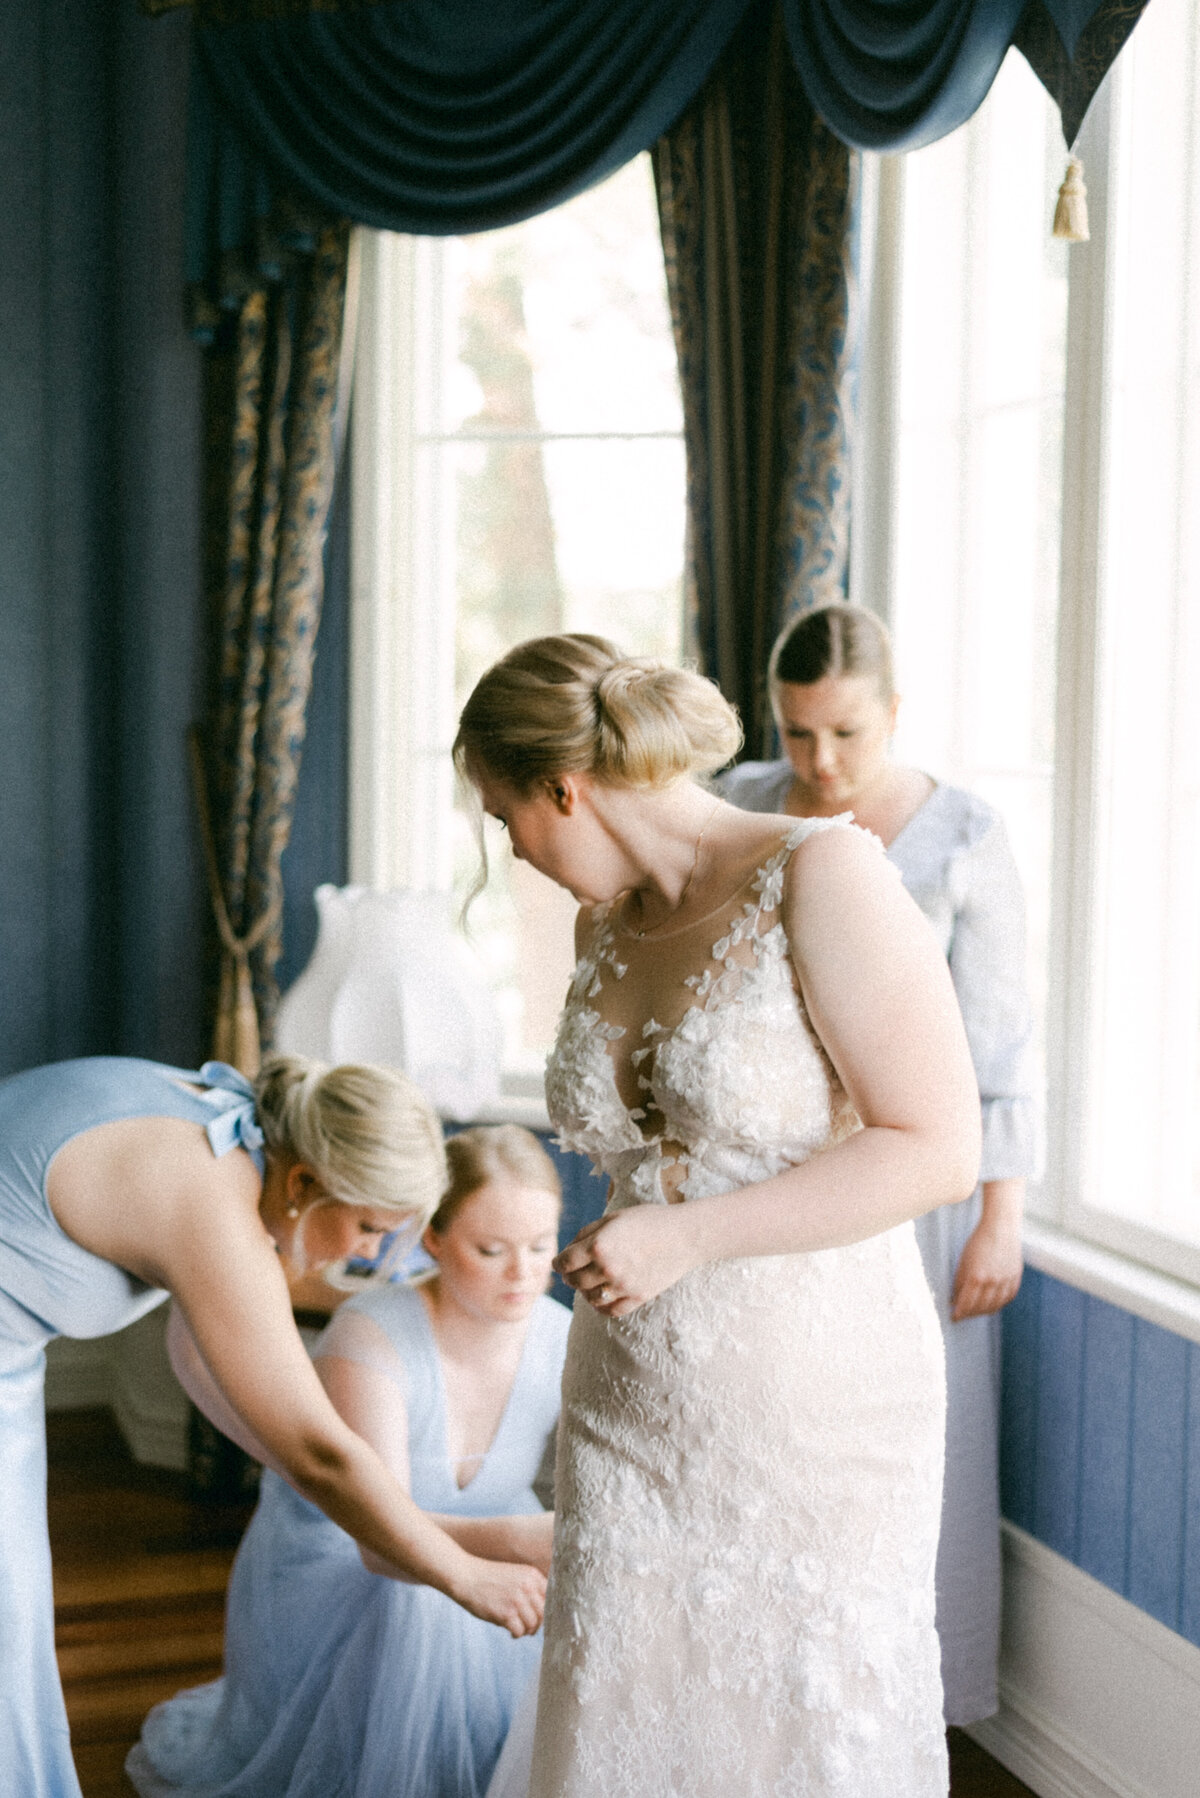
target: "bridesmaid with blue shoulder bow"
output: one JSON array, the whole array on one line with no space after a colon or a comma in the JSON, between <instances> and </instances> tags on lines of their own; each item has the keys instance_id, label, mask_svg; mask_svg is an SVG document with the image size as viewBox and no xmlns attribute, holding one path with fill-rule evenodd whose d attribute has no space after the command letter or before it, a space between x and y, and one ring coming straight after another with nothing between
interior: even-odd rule
<instances>
[{"instance_id":1,"label":"bridesmaid with blue shoulder bow","mask_svg":"<svg viewBox=\"0 0 1200 1798\"><path fill-rule=\"evenodd\" d=\"M0 1764L14 1791L80 1798L54 1653L53 1605L45 1497L44 1348L53 1336L98 1337L120 1329L172 1294L176 1302L168 1332L172 1358L188 1389L221 1429L260 1452L296 1489L401 1577L432 1588L518 1639L538 1630L546 1579L529 1555L482 1551L462 1519L437 1518L421 1510L383 1459L341 1416L321 1385L294 1323L286 1273L377 1251L382 1237L407 1222L418 1234L436 1210L447 1181L440 1124L417 1089L396 1070L358 1066L333 1067L278 1056L251 1082L219 1062L194 1071L129 1058L89 1058L36 1068L0 1081Z\"/></svg>"}]
</instances>

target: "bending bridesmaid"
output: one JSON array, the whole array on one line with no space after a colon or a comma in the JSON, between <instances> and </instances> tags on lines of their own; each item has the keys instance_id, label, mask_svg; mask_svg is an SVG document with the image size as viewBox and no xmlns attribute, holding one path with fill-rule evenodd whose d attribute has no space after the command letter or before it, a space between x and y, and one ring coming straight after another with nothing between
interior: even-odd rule
<instances>
[{"instance_id":1,"label":"bending bridesmaid","mask_svg":"<svg viewBox=\"0 0 1200 1798\"><path fill-rule=\"evenodd\" d=\"M942 1323L947 1353L947 1459L937 1577L937 1608L947 1724L966 1725L996 1712L1000 1597L997 1384L999 1336L996 1313L1015 1296L1022 1274L1021 1222L1025 1180L1037 1168L1038 1128L1026 984L1023 892L1000 816L982 798L893 761L888 750L898 708L887 631L873 613L839 604L803 613L780 635L768 671L770 695L786 757L774 763L743 763L717 782L724 796L743 809L806 818L848 813L878 836L947 955L982 1098L983 1149L980 1183L968 1202L938 1209L916 1220L917 1239Z\"/></svg>"},{"instance_id":2,"label":"bending bridesmaid","mask_svg":"<svg viewBox=\"0 0 1200 1798\"><path fill-rule=\"evenodd\" d=\"M52 1590L45 1508L44 1346L54 1336L98 1337L121 1328L173 1293L178 1303L171 1327L177 1364L191 1368L190 1387L222 1427L252 1438L295 1486L368 1549L518 1637L538 1628L544 1593L542 1572L475 1553L420 1510L376 1452L349 1427L326 1396L295 1329L281 1257L298 1267L374 1251L400 1217L429 1217L446 1181L438 1123L418 1091L397 1072L361 1067L326 1068L282 1057L267 1063L253 1087L232 1069L213 1062L195 1072L127 1058L93 1058L34 1069L0 1082L0 1768L25 1798L79 1798L54 1650Z\"/></svg>"},{"instance_id":3,"label":"bending bridesmaid","mask_svg":"<svg viewBox=\"0 0 1200 1798\"><path fill-rule=\"evenodd\" d=\"M185 1692L151 1712L126 1767L142 1798L324 1798L339 1792L366 1798L482 1798L519 1696L538 1666L539 1639L514 1640L427 1587L380 1576L398 1571L366 1552L282 1480L266 1472L257 1509L237 1555L227 1601L224 1679ZM447 1143L450 1185L423 1239L437 1270L414 1284L382 1284L344 1303L314 1349L316 1370L343 1418L370 1444L423 1507L460 1531L478 1553L549 1563L552 1517L541 1508L533 1488L555 1430L569 1314L544 1294L557 1239L560 1193L553 1163L530 1133L509 1126L465 1131Z\"/></svg>"}]
</instances>

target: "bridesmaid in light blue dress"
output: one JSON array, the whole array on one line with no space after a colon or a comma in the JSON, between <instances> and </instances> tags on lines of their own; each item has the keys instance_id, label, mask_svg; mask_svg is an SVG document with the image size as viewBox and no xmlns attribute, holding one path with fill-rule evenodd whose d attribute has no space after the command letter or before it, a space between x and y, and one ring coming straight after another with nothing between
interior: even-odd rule
<instances>
[{"instance_id":1,"label":"bridesmaid in light blue dress","mask_svg":"<svg viewBox=\"0 0 1200 1798\"><path fill-rule=\"evenodd\" d=\"M881 838L906 887L929 921L948 960L980 1088L984 1134L980 1184L970 1201L930 1212L916 1220L917 1239L943 1327L947 1364L946 1472L937 1571L937 1611L947 1724L966 1725L996 1712L1001 1582L998 1479L998 1311L1015 1295L1023 1269L1020 1230L1025 1180L1038 1169L1039 1125L1025 966L1024 897L1000 814L978 796L892 762L888 747L897 708L887 634L873 614L851 606L830 606L801 614L775 645L768 682L786 756L778 761L742 763L716 782L724 798L746 810L804 816L848 813Z\"/></svg>"},{"instance_id":2,"label":"bridesmaid in light blue dress","mask_svg":"<svg viewBox=\"0 0 1200 1798\"><path fill-rule=\"evenodd\" d=\"M400 1582L281 1479L266 1472L257 1510L238 1553L228 1595L224 1679L185 1692L151 1712L126 1767L142 1798L476 1798L484 1794L518 1700L537 1669L541 1638L514 1639L427 1587ZM452 1185L423 1241L438 1269L416 1284L385 1285L343 1303L313 1349L317 1371L343 1414L409 1485L413 1499L477 1551L548 1564L552 1521L533 1490L554 1438L569 1314L544 1292L556 1243L560 1199L553 1163L529 1133L508 1127L464 1131L447 1145Z\"/></svg>"},{"instance_id":3,"label":"bridesmaid in light blue dress","mask_svg":"<svg viewBox=\"0 0 1200 1798\"><path fill-rule=\"evenodd\" d=\"M445 1163L439 1126L415 1086L389 1069L334 1069L277 1057L253 1085L232 1069L212 1062L196 1072L125 1058L90 1058L31 1070L0 1082L0 1788L18 1798L80 1798L54 1650L52 1585L46 1519L44 1348L53 1336L95 1337L123 1328L174 1292L184 1308L173 1334L178 1354L199 1360L232 1425L262 1438L276 1462L377 1550L520 1632L538 1627L544 1581L538 1569L476 1557L418 1510L402 1487L338 1415L316 1379L294 1326L281 1256L298 1267L376 1251L381 1234L431 1214L444 1187ZM331 1104L341 1135L335 1143L326 1128Z\"/></svg>"}]
</instances>

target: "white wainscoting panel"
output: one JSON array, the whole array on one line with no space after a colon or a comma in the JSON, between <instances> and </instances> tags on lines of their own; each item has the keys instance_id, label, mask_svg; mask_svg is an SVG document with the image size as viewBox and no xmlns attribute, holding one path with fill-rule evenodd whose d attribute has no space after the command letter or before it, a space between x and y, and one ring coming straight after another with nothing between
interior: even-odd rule
<instances>
[{"instance_id":1,"label":"white wainscoting panel","mask_svg":"<svg viewBox=\"0 0 1200 1798\"><path fill-rule=\"evenodd\" d=\"M136 1461L182 1471L187 1465L188 1402L171 1369L165 1346L165 1327L169 1307L165 1303L114 1336L85 1341L57 1338L47 1345L46 1403L48 1411L107 1405L111 1407Z\"/></svg>"},{"instance_id":2,"label":"white wainscoting panel","mask_svg":"<svg viewBox=\"0 0 1200 1798\"><path fill-rule=\"evenodd\" d=\"M1200 1791L1200 1650L1016 1527L1004 1523L1005 1582L1000 1714L970 1730L977 1741L1042 1798L1196 1798Z\"/></svg>"}]
</instances>

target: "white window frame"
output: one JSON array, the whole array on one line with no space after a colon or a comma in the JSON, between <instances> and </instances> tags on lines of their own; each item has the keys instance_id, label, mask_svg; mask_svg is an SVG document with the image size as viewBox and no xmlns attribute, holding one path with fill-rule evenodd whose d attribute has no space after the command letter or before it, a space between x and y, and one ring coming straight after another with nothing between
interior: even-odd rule
<instances>
[{"instance_id":1,"label":"white window frame","mask_svg":"<svg viewBox=\"0 0 1200 1798\"><path fill-rule=\"evenodd\" d=\"M349 882L379 890L401 888L452 895L454 888L454 777L449 756L455 733L455 601L452 569L430 564L439 555L438 532L422 529L417 448L427 441L428 369L417 392L418 318L441 315L436 290L445 277L438 243L360 228L353 234L347 311L354 394L350 423L352 459L348 845ZM682 430L538 432L546 442L681 440ZM503 1092L537 1108L543 1123L541 1073L508 1064L502 1070ZM433 356L434 373L443 366L439 344Z\"/></svg>"},{"instance_id":2,"label":"white window frame","mask_svg":"<svg viewBox=\"0 0 1200 1798\"><path fill-rule=\"evenodd\" d=\"M1200 1289L1200 1248L1089 1202L1093 1135L1088 1093L1076 1070L1091 1065L1096 1027L1097 933L1101 904L1101 798L1105 698L1109 495L1117 424L1113 393L1118 183L1122 143L1123 64L1118 62L1089 112L1077 149L1087 168L1092 252L1072 266L1070 285L1060 586L1054 901L1048 1102L1052 1121L1047 1186L1053 1220L1069 1234Z\"/></svg>"},{"instance_id":3,"label":"white window frame","mask_svg":"<svg viewBox=\"0 0 1200 1798\"><path fill-rule=\"evenodd\" d=\"M409 237L360 229L354 233L357 286L354 400L351 415L353 482L351 531L349 881L376 889L400 888L450 893L452 882L449 830L450 778L444 759L453 739L453 609L419 605L416 572L413 379L417 245Z\"/></svg>"},{"instance_id":4,"label":"white window frame","mask_svg":"<svg viewBox=\"0 0 1200 1798\"><path fill-rule=\"evenodd\" d=\"M1200 1248L1088 1202L1090 1098L1078 1071L1091 1063L1097 992L1097 926L1101 873L1100 787L1103 753L1108 487L1112 469L1115 258L1114 181L1121 144L1122 63L1118 62L1094 101L1076 148L1086 167L1092 245L1085 255L1073 250L1070 270L1057 655L1056 740L1047 1037L1047 1162L1044 1179L1032 1190L1026 1246L1029 1263L1200 1342ZM860 371L860 423L854 468L856 533L851 571L851 597L890 618L894 603L897 391L905 182L902 157L865 158L863 225L865 310Z\"/></svg>"}]
</instances>

